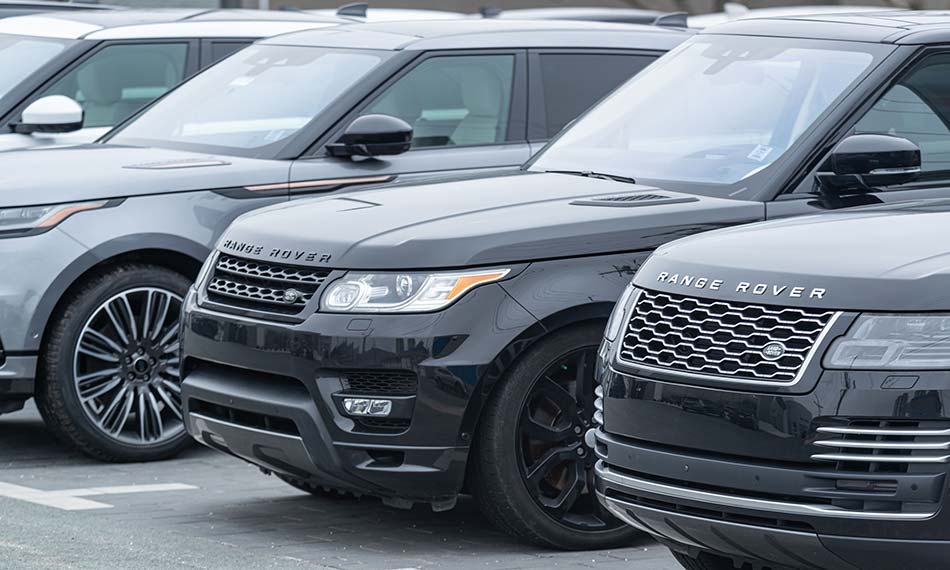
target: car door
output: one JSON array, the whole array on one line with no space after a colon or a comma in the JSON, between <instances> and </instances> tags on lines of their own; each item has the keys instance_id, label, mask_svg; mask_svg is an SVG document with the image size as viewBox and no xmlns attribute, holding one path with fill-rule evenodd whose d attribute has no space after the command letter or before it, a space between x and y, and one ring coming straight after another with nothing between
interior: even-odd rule
<instances>
[{"instance_id":1,"label":"car door","mask_svg":"<svg viewBox=\"0 0 950 570\"><path fill-rule=\"evenodd\" d=\"M425 54L385 84L339 123L326 141L335 141L355 117L372 114L383 114L401 118L414 128L411 150L400 155L363 159L329 157L322 146L314 149L312 154L296 161L292 169L292 186L297 195L331 190L343 185L366 184L425 177L438 172L465 173L520 167L531 155L526 137L526 54L524 50L481 50L477 51L435 52Z\"/></svg>"},{"instance_id":2,"label":"car door","mask_svg":"<svg viewBox=\"0 0 950 570\"><path fill-rule=\"evenodd\" d=\"M544 49L529 51L529 92L528 137L533 153L538 151L544 144L617 87L641 71L660 56L660 52L595 49Z\"/></svg>"},{"instance_id":3,"label":"car door","mask_svg":"<svg viewBox=\"0 0 950 570\"><path fill-rule=\"evenodd\" d=\"M853 134L882 134L905 138L917 144L921 151L921 174L917 180L903 185L882 188L871 194L851 197L842 205L863 205L907 200L950 197L950 97L950 52L943 50L931 50L916 59L880 93L869 99L848 122L838 140ZM829 206L813 198L817 187L817 177L829 155L825 153L810 172L796 187L793 192L780 196L778 200L767 205L769 218L821 211Z\"/></svg>"},{"instance_id":4,"label":"car door","mask_svg":"<svg viewBox=\"0 0 950 570\"><path fill-rule=\"evenodd\" d=\"M64 133L36 133L29 135L7 135L3 137L21 137L27 140L6 141L11 147L20 147L82 143L93 141L158 97L168 91L197 70L198 52L195 40L174 40L109 41L103 43L58 74L23 101L13 115L12 123L19 122L21 114L30 103L42 98L55 95L66 96L78 102L85 112L82 128L76 131ZM9 146L0 140L0 149Z\"/></svg>"}]
</instances>

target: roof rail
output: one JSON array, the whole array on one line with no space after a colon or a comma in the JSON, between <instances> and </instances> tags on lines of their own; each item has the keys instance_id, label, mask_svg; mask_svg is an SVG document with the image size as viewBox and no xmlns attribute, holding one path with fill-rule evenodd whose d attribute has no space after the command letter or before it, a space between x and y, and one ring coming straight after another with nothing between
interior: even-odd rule
<instances>
[{"instance_id":1,"label":"roof rail","mask_svg":"<svg viewBox=\"0 0 950 570\"><path fill-rule=\"evenodd\" d=\"M344 17L351 17L366 18L369 7L369 4L365 2L354 2L339 7L336 13L337 16Z\"/></svg>"},{"instance_id":2,"label":"roof rail","mask_svg":"<svg viewBox=\"0 0 950 570\"><path fill-rule=\"evenodd\" d=\"M653 21L652 25L664 27L681 28L688 28L688 14L685 12L672 12L674 13L664 14L659 16Z\"/></svg>"}]
</instances>

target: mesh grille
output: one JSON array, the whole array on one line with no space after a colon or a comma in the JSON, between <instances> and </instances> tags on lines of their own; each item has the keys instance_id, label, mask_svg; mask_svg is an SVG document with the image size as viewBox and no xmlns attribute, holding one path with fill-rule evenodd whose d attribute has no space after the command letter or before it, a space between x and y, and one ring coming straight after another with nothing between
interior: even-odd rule
<instances>
[{"instance_id":1,"label":"mesh grille","mask_svg":"<svg viewBox=\"0 0 950 570\"><path fill-rule=\"evenodd\" d=\"M273 264L240 258L228 255L221 255L215 264L215 268L207 286L208 297L215 302L240 308L288 314L298 314L317 292L331 271Z\"/></svg>"},{"instance_id":2,"label":"mesh grille","mask_svg":"<svg viewBox=\"0 0 950 570\"><path fill-rule=\"evenodd\" d=\"M417 390L418 378L413 372L397 370L343 370L340 375L346 391L354 394L367 395L414 395Z\"/></svg>"},{"instance_id":3,"label":"mesh grille","mask_svg":"<svg viewBox=\"0 0 950 570\"><path fill-rule=\"evenodd\" d=\"M622 361L702 375L726 376L738 380L743 379L781 383L795 381L811 350L834 315L834 311L827 311L718 301L647 291L641 291L625 333L619 355Z\"/></svg>"}]
</instances>

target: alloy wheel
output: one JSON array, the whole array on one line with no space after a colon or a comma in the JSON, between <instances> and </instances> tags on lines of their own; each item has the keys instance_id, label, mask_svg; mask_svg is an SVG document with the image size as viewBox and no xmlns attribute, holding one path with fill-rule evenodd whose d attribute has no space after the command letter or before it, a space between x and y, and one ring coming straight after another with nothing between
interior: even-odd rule
<instances>
[{"instance_id":1,"label":"alloy wheel","mask_svg":"<svg viewBox=\"0 0 950 570\"><path fill-rule=\"evenodd\" d=\"M137 446L149 446L166 442L180 435L184 429L182 418L179 361L179 317L182 305L182 297L169 290L152 287L128 289L115 295L97 307L82 329L73 356L73 377L75 390L86 416L103 435L126 444Z\"/></svg>"},{"instance_id":2,"label":"alloy wheel","mask_svg":"<svg viewBox=\"0 0 950 570\"><path fill-rule=\"evenodd\" d=\"M528 490L547 515L568 527L585 531L605 531L623 525L599 504L594 493L593 468L597 457L584 444L584 434L591 425L594 411L594 372L597 346L592 346L573 351L555 360L536 379L524 402L518 430L521 472Z\"/></svg>"}]
</instances>

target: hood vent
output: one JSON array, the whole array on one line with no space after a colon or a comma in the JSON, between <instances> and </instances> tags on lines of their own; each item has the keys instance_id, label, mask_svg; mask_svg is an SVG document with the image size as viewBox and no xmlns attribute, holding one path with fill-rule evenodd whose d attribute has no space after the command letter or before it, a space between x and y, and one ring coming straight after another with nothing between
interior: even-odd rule
<instances>
[{"instance_id":1,"label":"hood vent","mask_svg":"<svg viewBox=\"0 0 950 570\"><path fill-rule=\"evenodd\" d=\"M154 170L162 170L219 166L225 166L231 163L217 159L185 159L183 160L175 160L163 161L124 166L124 168L131 169Z\"/></svg>"},{"instance_id":2,"label":"hood vent","mask_svg":"<svg viewBox=\"0 0 950 570\"><path fill-rule=\"evenodd\" d=\"M685 203L697 201L697 197L687 196L673 196L655 193L635 192L630 193L618 194L575 200L571 202L572 205L614 207L621 207L625 208L634 207Z\"/></svg>"}]
</instances>

